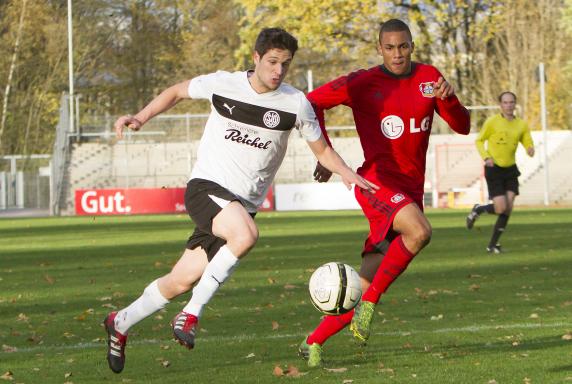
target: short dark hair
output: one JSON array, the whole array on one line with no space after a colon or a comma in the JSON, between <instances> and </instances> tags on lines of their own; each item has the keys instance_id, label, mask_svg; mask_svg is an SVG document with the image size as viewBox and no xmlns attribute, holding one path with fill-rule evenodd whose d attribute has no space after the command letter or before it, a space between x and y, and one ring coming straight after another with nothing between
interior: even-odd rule
<instances>
[{"instance_id":1,"label":"short dark hair","mask_svg":"<svg viewBox=\"0 0 572 384\"><path fill-rule=\"evenodd\" d=\"M498 101L500 102L502 101L502 97L506 94L509 94L513 96L515 102L516 104L517 99L516 95L513 92L509 91L503 91L498 97Z\"/></svg>"},{"instance_id":2,"label":"short dark hair","mask_svg":"<svg viewBox=\"0 0 572 384\"><path fill-rule=\"evenodd\" d=\"M378 38L381 43L382 34L385 32L400 32L404 31L407 32L409 38L412 40L412 35L409 27L406 23L401 20L397 19L391 19L387 21L380 24L380 29Z\"/></svg>"},{"instance_id":3,"label":"short dark hair","mask_svg":"<svg viewBox=\"0 0 572 384\"><path fill-rule=\"evenodd\" d=\"M254 49L261 57L270 50L276 48L289 50L293 57L298 48L298 43L296 38L282 28L264 28L259 34L256 40Z\"/></svg>"}]
</instances>

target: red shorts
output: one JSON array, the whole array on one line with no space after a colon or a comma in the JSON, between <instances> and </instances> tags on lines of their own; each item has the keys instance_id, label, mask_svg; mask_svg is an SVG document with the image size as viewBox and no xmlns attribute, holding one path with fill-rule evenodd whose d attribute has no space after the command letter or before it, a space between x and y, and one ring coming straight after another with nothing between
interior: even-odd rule
<instances>
[{"instance_id":1,"label":"red shorts","mask_svg":"<svg viewBox=\"0 0 572 384\"><path fill-rule=\"evenodd\" d=\"M405 193L396 188L390 188L386 186L380 185L380 189L373 193L359 188L355 188L355 196L369 222L370 227L370 231L364 245L362 255L374 252L382 252L387 245L382 244L385 240L392 241L398 234L392 230L392 224L395 216L400 209L411 203L416 203L420 209L423 209L422 201L413 199Z\"/></svg>"}]
</instances>

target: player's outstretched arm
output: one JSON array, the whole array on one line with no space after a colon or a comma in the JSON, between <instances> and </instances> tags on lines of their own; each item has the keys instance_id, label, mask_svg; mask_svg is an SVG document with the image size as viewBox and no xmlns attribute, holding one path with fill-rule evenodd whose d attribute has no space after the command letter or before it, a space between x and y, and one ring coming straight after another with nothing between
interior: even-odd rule
<instances>
[{"instance_id":1,"label":"player's outstretched arm","mask_svg":"<svg viewBox=\"0 0 572 384\"><path fill-rule=\"evenodd\" d=\"M118 118L113 126L119 139L123 139L123 131L125 127L129 128L130 130L137 131L149 120L155 116L171 108L183 99L190 98L188 92L189 80L173 85L165 90L155 98L146 106L134 116L130 115L125 115Z\"/></svg>"},{"instance_id":2,"label":"player's outstretched arm","mask_svg":"<svg viewBox=\"0 0 572 384\"><path fill-rule=\"evenodd\" d=\"M326 142L322 135L319 139L313 142L308 142L310 148L317 158L320 164L330 171L339 174L342 178L342 180L348 189L351 189L351 185L354 184L359 187L367 190L373 193L380 187L372 183L355 173L344 161Z\"/></svg>"},{"instance_id":3,"label":"player's outstretched arm","mask_svg":"<svg viewBox=\"0 0 572 384\"><path fill-rule=\"evenodd\" d=\"M321 86L308 94L307 97L313 108L319 123L323 135L328 145L332 146L326 130L324 110L332 108L339 105L348 105L350 101L347 90L347 76L342 76ZM329 181L332 175L332 172L318 162L313 174L315 180L321 183Z\"/></svg>"}]
</instances>

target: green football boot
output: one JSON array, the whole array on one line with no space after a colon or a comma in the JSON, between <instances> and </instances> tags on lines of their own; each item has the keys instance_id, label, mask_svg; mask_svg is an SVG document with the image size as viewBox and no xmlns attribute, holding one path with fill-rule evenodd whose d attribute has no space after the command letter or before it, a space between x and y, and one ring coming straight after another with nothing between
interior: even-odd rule
<instances>
[{"instance_id":1,"label":"green football boot","mask_svg":"<svg viewBox=\"0 0 572 384\"><path fill-rule=\"evenodd\" d=\"M322 362L322 356L321 358L322 351L322 347L318 343L308 344L305 337L299 347L299 355L308 361L307 363L308 367L312 368L321 366Z\"/></svg>"},{"instance_id":2,"label":"green football boot","mask_svg":"<svg viewBox=\"0 0 572 384\"><path fill-rule=\"evenodd\" d=\"M375 309L375 304L371 302L365 301L361 301L357 306L350 325L350 330L355 338L360 342L365 344L369 337L371 324L373 317Z\"/></svg>"}]
</instances>

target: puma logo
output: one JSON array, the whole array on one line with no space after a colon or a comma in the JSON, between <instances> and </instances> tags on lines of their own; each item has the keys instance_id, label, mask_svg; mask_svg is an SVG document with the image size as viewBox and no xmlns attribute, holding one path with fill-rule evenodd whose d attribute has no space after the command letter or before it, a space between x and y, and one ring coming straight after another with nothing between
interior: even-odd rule
<instances>
[{"instance_id":1,"label":"puma logo","mask_svg":"<svg viewBox=\"0 0 572 384\"><path fill-rule=\"evenodd\" d=\"M230 115L232 115L232 110L236 107L234 106L231 107L229 106L225 103L222 105L229 110Z\"/></svg>"}]
</instances>

